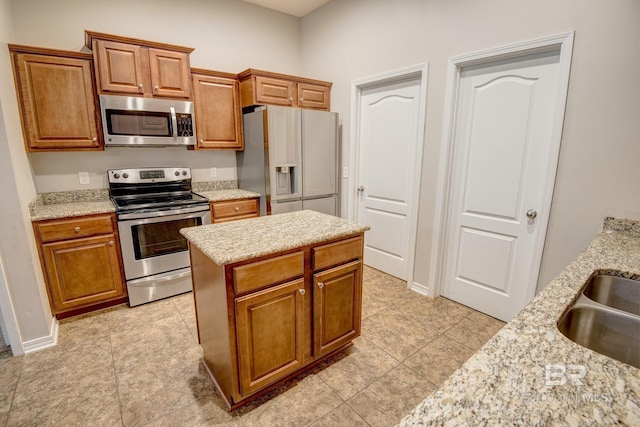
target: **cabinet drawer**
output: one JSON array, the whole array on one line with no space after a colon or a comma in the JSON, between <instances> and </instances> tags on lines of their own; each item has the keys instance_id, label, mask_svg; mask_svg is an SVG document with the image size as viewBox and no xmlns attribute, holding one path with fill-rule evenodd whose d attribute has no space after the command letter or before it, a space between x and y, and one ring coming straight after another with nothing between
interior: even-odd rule
<instances>
[{"instance_id":1,"label":"cabinet drawer","mask_svg":"<svg viewBox=\"0 0 640 427\"><path fill-rule=\"evenodd\" d=\"M37 225L37 232L40 238L40 241L44 243L49 242L68 239L72 239L96 235L113 233L114 231L111 215L71 220L68 219L43 223Z\"/></svg>"},{"instance_id":2,"label":"cabinet drawer","mask_svg":"<svg viewBox=\"0 0 640 427\"><path fill-rule=\"evenodd\" d=\"M221 222L236 219L252 217L258 216L258 199L253 199L233 200L227 201L215 202L211 204L213 222Z\"/></svg>"},{"instance_id":3,"label":"cabinet drawer","mask_svg":"<svg viewBox=\"0 0 640 427\"><path fill-rule=\"evenodd\" d=\"M361 258L363 253L363 246L362 237L357 237L329 244L316 247L312 249L312 263L314 271L343 263L356 259Z\"/></svg>"},{"instance_id":4,"label":"cabinet drawer","mask_svg":"<svg viewBox=\"0 0 640 427\"><path fill-rule=\"evenodd\" d=\"M234 289L236 294L243 293L262 288L269 285L278 283L286 280L295 278L304 274L304 251L294 253L285 255L270 259L233 268L233 275Z\"/></svg>"}]
</instances>

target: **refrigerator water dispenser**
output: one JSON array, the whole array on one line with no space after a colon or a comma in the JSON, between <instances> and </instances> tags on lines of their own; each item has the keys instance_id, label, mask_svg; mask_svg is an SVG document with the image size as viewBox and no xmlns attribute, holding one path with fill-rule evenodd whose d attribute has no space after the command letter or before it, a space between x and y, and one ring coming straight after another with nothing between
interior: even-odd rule
<instances>
[{"instance_id":1,"label":"refrigerator water dispenser","mask_svg":"<svg viewBox=\"0 0 640 427\"><path fill-rule=\"evenodd\" d=\"M295 177L296 171L296 165L276 165L276 195L278 196L292 194L296 193L295 185L296 181Z\"/></svg>"}]
</instances>

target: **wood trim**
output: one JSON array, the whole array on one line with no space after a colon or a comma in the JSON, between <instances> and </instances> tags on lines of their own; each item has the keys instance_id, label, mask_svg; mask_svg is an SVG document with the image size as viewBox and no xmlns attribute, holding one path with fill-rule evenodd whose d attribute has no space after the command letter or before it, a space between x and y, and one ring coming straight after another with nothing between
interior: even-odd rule
<instances>
[{"instance_id":1,"label":"wood trim","mask_svg":"<svg viewBox=\"0 0 640 427\"><path fill-rule=\"evenodd\" d=\"M96 304L89 306L71 310L58 313L55 314L56 319L61 320L71 317L77 316L83 314L107 308L128 303L128 296L124 295L126 296L109 301Z\"/></svg>"},{"instance_id":2,"label":"wood trim","mask_svg":"<svg viewBox=\"0 0 640 427\"><path fill-rule=\"evenodd\" d=\"M85 46L90 49L92 49L92 45L93 39L97 39L138 45L150 48L154 48L170 50L187 53L191 53L195 48L179 46L160 42L158 42L145 40L103 33L87 30L85 30Z\"/></svg>"},{"instance_id":3,"label":"wood trim","mask_svg":"<svg viewBox=\"0 0 640 427\"><path fill-rule=\"evenodd\" d=\"M226 78L231 79L238 80L238 74L228 72L212 70L191 67L193 68L190 69L192 74L197 74L209 76L214 77Z\"/></svg>"},{"instance_id":4,"label":"wood trim","mask_svg":"<svg viewBox=\"0 0 640 427\"><path fill-rule=\"evenodd\" d=\"M11 53L22 53L44 55L55 56L88 60L92 60L94 56L90 53L71 51L31 46L22 45L14 44L8 44L8 48Z\"/></svg>"},{"instance_id":5,"label":"wood trim","mask_svg":"<svg viewBox=\"0 0 640 427\"><path fill-rule=\"evenodd\" d=\"M250 68L241 72L237 74L238 78L243 81L252 77L250 76L260 76L270 78L289 80L292 80L298 83L305 83L314 84L331 87L332 86L332 82L325 81L303 77L285 74L274 72L255 69Z\"/></svg>"}]
</instances>

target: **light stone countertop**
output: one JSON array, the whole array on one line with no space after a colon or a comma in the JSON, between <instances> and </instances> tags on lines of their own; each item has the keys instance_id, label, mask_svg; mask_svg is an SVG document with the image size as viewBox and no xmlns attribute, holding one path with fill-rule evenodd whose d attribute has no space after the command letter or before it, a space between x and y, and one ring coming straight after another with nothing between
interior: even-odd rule
<instances>
[{"instance_id":1,"label":"light stone countertop","mask_svg":"<svg viewBox=\"0 0 640 427\"><path fill-rule=\"evenodd\" d=\"M195 227L184 228L180 231L189 241L193 245L199 249L214 262L219 265L223 265L250 259L325 241L353 235L366 231L370 227L337 217L308 210L247 219Z\"/></svg>"},{"instance_id":2,"label":"light stone countertop","mask_svg":"<svg viewBox=\"0 0 640 427\"><path fill-rule=\"evenodd\" d=\"M201 191L196 191L196 193L208 198L210 202L224 201L228 200L243 199L247 199L256 197L260 197L261 194L241 189L223 189L225 190Z\"/></svg>"},{"instance_id":3,"label":"light stone countertop","mask_svg":"<svg viewBox=\"0 0 640 427\"><path fill-rule=\"evenodd\" d=\"M98 189L96 190L81 190L38 194L36 198L29 203L31 221L63 218L115 212L115 207L109 198L108 189ZM257 193L235 188L222 188L218 189L214 186L204 187L204 191L195 191L199 194L207 198L212 202L217 201L252 198L261 196Z\"/></svg>"},{"instance_id":4,"label":"light stone countertop","mask_svg":"<svg viewBox=\"0 0 640 427\"><path fill-rule=\"evenodd\" d=\"M586 281L594 271L613 273L636 279L640 278L640 221L621 220L606 217L604 229L581 254L526 307L458 370L447 379L438 390L431 394L400 422L400 426L520 425L532 426L549 425L591 426L596 425L640 425L640 369L636 368L590 350L571 341L560 333L556 325L559 318L576 297Z\"/></svg>"}]
</instances>

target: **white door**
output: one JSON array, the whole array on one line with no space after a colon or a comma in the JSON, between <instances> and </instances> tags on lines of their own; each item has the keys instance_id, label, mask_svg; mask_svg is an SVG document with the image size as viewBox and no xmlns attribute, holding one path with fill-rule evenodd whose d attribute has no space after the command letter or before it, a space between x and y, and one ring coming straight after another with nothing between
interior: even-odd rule
<instances>
[{"instance_id":1,"label":"white door","mask_svg":"<svg viewBox=\"0 0 640 427\"><path fill-rule=\"evenodd\" d=\"M539 268L539 259L535 255L543 243L546 230L539 225L540 219L549 213L541 211L545 203L545 189L554 179L558 150L552 139L559 87L559 50L461 68L454 136L454 146L446 240L447 247L442 295L507 322L532 299Z\"/></svg>"},{"instance_id":2,"label":"white door","mask_svg":"<svg viewBox=\"0 0 640 427\"><path fill-rule=\"evenodd\" d=\"M372 227L365 235L364 260L365 264L404 280L408 279L409 261L415 241L411 234L416 232L412 227L416 214L413 204L418 202L413 194L419 179L419 172L416 168L417 147L422 133L419 128L422 122L419 117L421 113L420 89L421 79L418 77L365 89L361 91L360 105L358 179L357 221Z\"/></svg>"}]
</instances>

